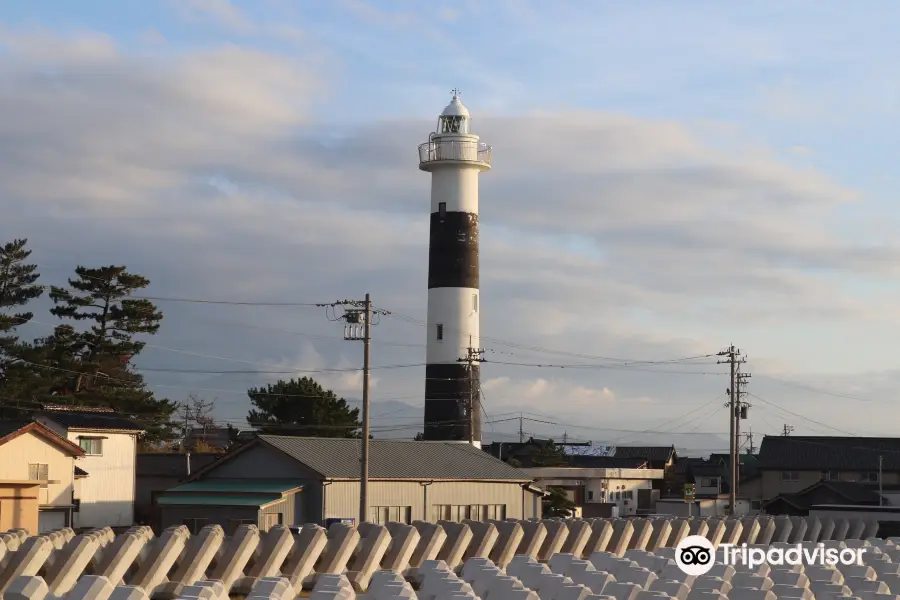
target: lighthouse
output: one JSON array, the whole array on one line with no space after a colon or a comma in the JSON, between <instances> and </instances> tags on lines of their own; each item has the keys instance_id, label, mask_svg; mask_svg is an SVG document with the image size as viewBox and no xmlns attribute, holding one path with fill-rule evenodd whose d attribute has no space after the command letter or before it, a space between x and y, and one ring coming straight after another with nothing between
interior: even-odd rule
<instances>
[{"instance_id":1,"label":"lighthouse","mask_svg":"<svg viewBox=\"0 0 900 600\"><path fill-rule=\"evenodd\" d=\"M460 100L458 90L454 90L451 101L438 118L436 129L425 143L419 145L419 169L431 173L430 233L428 279L425 405L423 435L426 440L469 440L469 424L472 428L471 438L478 447L481 441L479 366L478 361L468 361L470 350L479 347L479 318L480 314L478 213L479 209L479 175L490 169L491 147L482 143L472 130L470 113Z\"/></svg>"}]
</instances>

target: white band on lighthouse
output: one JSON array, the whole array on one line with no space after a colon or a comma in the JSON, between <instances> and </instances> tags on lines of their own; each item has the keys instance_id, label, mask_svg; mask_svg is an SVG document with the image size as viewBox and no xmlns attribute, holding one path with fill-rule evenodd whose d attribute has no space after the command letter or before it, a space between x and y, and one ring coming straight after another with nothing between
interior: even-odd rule
<instances>
[{"instance_id":1,"label":"white band on lighthouse","mask_svg":"<svg viewBox=\"0 0 900 600\"><path fill-rule=\"evenodd\" d=\"M428 331L427 335L424 436L426 440L466 440L467 412L473 399L480 407L478 386L479 364L470 368L464 361L470 347L478 347L480 306L481 302L479 286L478 175L490 168L491 149L472 132L469 113L456 93L439 118L437 127L427 142L419 146L420 169L432 174L428 283ZM474 410L473 431L475 441L480 442L481 427L480 410Z\"/></svg>"}]
</instances>

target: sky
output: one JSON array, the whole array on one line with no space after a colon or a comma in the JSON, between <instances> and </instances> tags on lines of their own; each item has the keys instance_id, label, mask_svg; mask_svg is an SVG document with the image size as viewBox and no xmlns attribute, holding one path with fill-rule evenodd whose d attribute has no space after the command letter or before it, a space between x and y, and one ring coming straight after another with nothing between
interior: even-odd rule
<instances>
[{"instance_id":1,"label":"sky","mask_svg":"<svg viewBox=\"0 0 900 600\"><path fill-rule=\"evenodd\" d=\"M0 2L0 239L27 238L46 284L64 285L75 266L125 265L148 278L166 319L137 362L157 394L181 401L192 392L214 402L221 422L241 425L248 409L247 387L306 374L359 405L362 351L321 308L177 301L316 304L372 294L374 305L391 312L374 329L372 392L375 436L400 438L421 431L430 175L417 169L417 152L456 87L473 115L473 128L493 149L493 168L481 177L480 194L484 419L487 439L517 439L520 422L525 433L599 444L656 443L703 453L726 448L728 370L715 355L732 343L747 356L749 419L740 424L757 445L766 434L892 435L900 375L894 343L900 330L895 160L898 154L896 38L890 29L900 5L872 0L863 12L838 1L641 3L492 1L335 0L328 2L193 0ZM56 323L43 299L23 336L46 336Z\"/></svg>"}]
</instances>

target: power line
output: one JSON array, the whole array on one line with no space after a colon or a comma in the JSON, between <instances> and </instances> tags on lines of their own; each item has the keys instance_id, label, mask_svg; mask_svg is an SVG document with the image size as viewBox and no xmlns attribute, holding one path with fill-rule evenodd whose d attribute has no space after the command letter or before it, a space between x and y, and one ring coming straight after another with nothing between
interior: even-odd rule
<instances>
[{"instance_id":1,"label":"power line","mask_svg":"<svg viewBox=\"0 0 900 600\"><path fill-rule=\"evenodd\" d=\"M753 393L747 392L747 394L768 405L776 408L795 417L840 433L852 436L857 436L858 434L837 428L815 420L795 412L789 410L774 403L768 401Z\"/></svg>"}]
</instances>

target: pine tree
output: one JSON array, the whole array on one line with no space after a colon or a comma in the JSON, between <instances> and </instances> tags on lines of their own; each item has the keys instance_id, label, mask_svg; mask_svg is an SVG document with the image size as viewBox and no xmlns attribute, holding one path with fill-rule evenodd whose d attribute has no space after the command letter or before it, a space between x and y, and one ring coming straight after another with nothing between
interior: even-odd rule
<instances>
[{"instance_id":1,"label":"pine tree","mask_svg":"<svg viewBox=\"0 0 900 600\"><path fill-rule=\"evenodd\" d=\"M575 503L570 500L563 488L555 487L547 487L549 494L542 500L542 513L545 518L561 517L566 518L570 517L574 514Z\"/></svg>"},{"instance_id":2,"label":"pine tree","mask_svg":"<svg viewBox=\"0 0 900 600\"><path fill-rule=\"evenodd\" d=\"M134 338L138 335L152 335L158 332L163 315L150 300L130 298L133 293L148 286L150 281L139 275L129 273L124 266L111 266L92 269L80 266L75 269L76 277L68 281L71 290L52 286L50 296L54 303L51 313L60 318L89 323L88 329L77 331L70 325L58 326L53 336L40 341L37 348L47 362L69 363L51 385L50 393L72 404L94 406L107 406L133 419L147 429L147 441L171 438L171 417L178 405L167 400L156 399L152 391L147 390L142 376L133 370L131 362L142 350L146 343Z\"/></svg>"},{"instance_id":3,"label":"pine tree","mask_svg":"<svg viewBox=\"0 0 900 600\"><path fill-rule=\"evenodd\" d=\"M343 398L339 398L333 391L325 389L310 377L285 381L281 380L274 384L248 390L248 396L255 409L249 411L247 422L265 433L287 435L317 437L339 437L343 438L360 436L359 409L351 409Z\"/></svg>"},{"instance_id":4,"label":"pine tree","mask_svg":"<svg viewBox=\"0 0 900 600\"><path fill-rule=\"evenodd\" d=\"M0 383L2 383L7 365L17 358L19 342L15 329L31 320L34 315L30 312L10 312L14 309L25 306L33 300L41 296L43 292L43 286L34 284L41 277L37 271L37 265L26 263L32 251L26 249L27 239L16 239L0 247Z\"/></svg>"}]
</instances>

